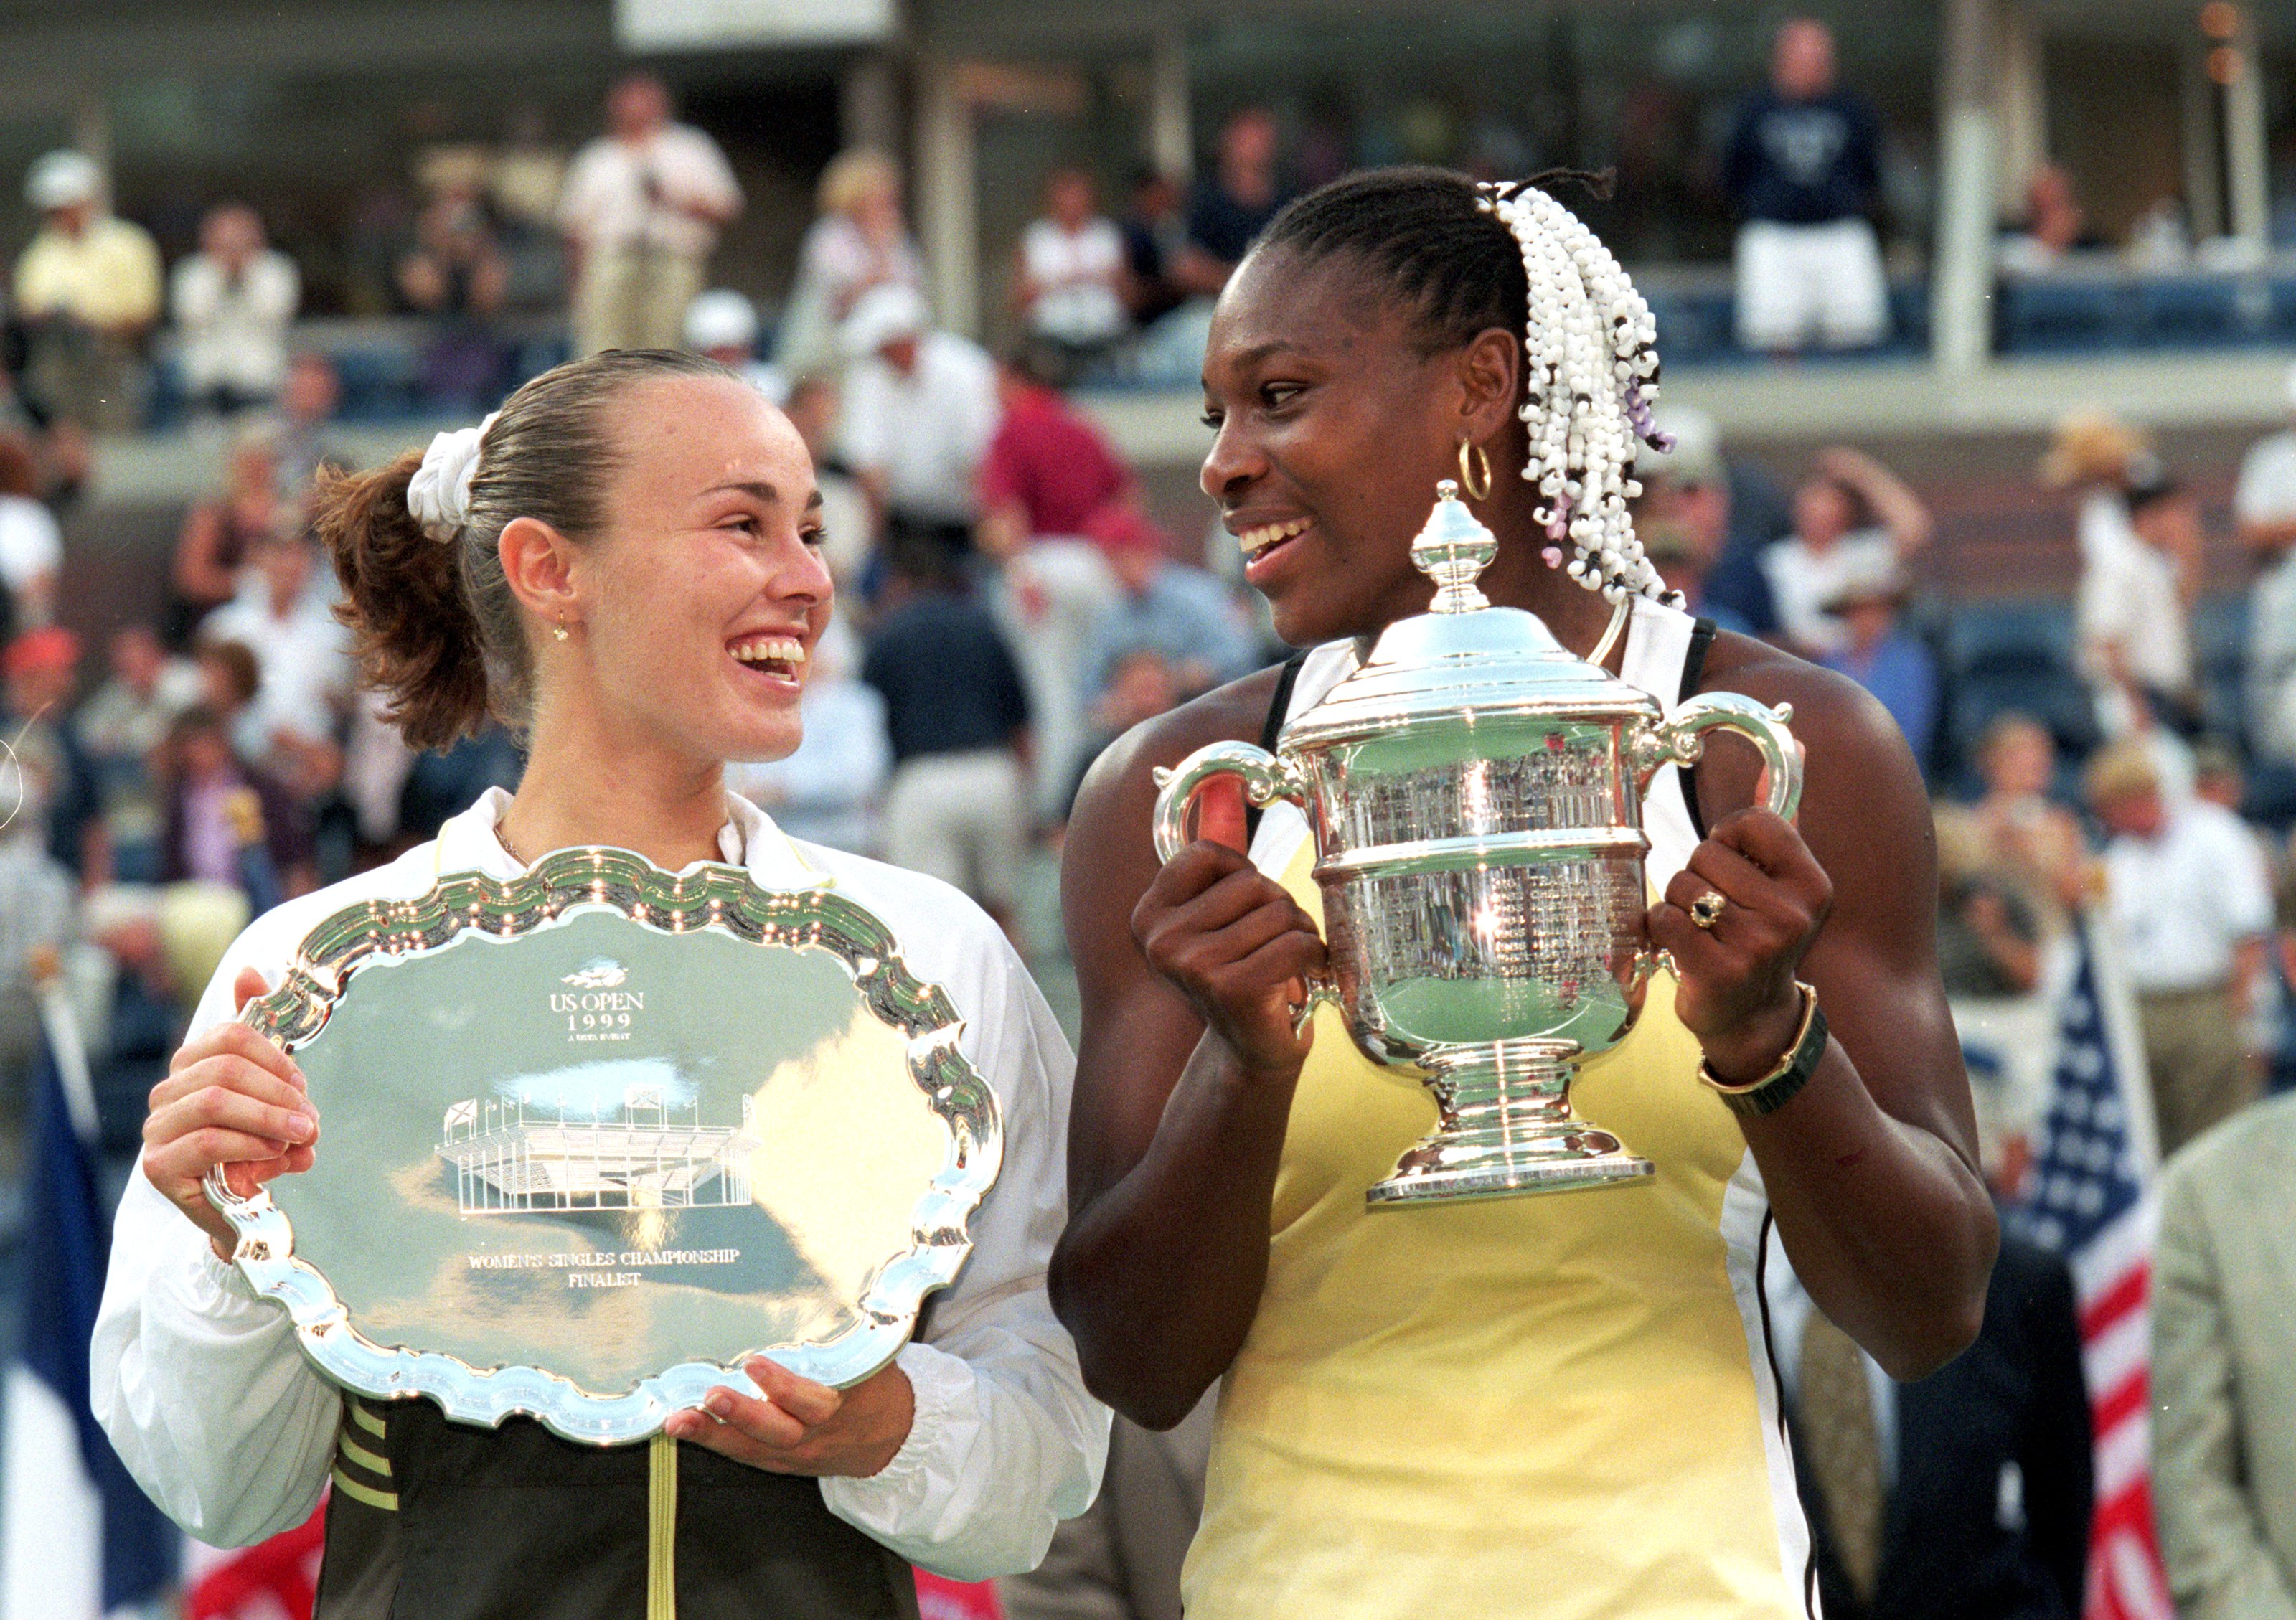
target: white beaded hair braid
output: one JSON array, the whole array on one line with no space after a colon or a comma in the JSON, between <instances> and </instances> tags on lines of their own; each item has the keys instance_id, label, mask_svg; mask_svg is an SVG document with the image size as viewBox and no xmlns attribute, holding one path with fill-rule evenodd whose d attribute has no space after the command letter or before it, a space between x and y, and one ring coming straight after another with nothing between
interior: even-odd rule
<instances>
[{"instance_id":1,"label":"white beaded hair braid","mask_svg":"<svg viewBox=\"0 0 2296 1620\"><path fill-rule=\"evenodd\" d=\"M1571 544L1567 570L1573 579L1617 604L1633 594L1665 599L1667 590L1635 535L1628 502L1643 492L1633 476L1638 442L1663 451L1672 446L1652 421L1659 376L1654 317L1613 256L1585 225L1552 197L1531 184L1480 185L1480 208L1503 222L1520 245L1529 286L1525 348L1529 389L1520 413L1529 429L1529 454L1521 476L1536 483L1544 503L1533 510L1553 542Z\"/></svg>"}]
</instances>

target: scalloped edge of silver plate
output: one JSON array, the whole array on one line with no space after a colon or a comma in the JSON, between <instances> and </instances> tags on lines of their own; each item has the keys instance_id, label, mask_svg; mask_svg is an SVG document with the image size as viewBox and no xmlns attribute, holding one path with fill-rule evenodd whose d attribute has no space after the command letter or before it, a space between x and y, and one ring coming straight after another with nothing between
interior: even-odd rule
<instances>
[{"instance_id":1,"label":"scalloped edge of silver plate","mask_svg":"<svg viewBox=\"0 0 2296 1620\"><path fill-rule=\"evenodd\" d=\"M911 1076L950 1131L948 1156L912 1212L912 1245L882 1265L862 1295L857 1321L829 1339L756 1347L728 1362L682 1362L615 1395L595 1395L561 1375L522 1364L480 1369L447 1354L378 1345L360 1332L325 1276L295 1254L292 1224L266 1188L242 1200L210 1176L208 1194L239 1234L234 1261L252 1289L286 1307L305 1353L331 1380L373 1399L432 1398L452 1420L491 1428L524 1414L569 1440L611 1445L651 1437L675 1411L694 1406L714 1387L758 1392L740 1366L757 1354L830 1387L849 1387L884 1367L907 1341L927 1295L954 1281L973 1247L967 1223L1001 1171L1004 1140L995 1092L957 1047L964 1026L944 990L911 974L889 927L829 882L783 891L758 887L742 867L707 863L671 874L633 852L600 847L561 849L509 881L474 872L446 875L412 899L360 901L332 914L308 932L280 986L247 1006L241 1018L291 1052L315 1037L362 966L429 953L475 929L493 938L517 937L574 912L606 907L664 934L710 929L759 945L827 950L840 961L874 1014L908 1037Z\"/></svg>"}]
</instances>

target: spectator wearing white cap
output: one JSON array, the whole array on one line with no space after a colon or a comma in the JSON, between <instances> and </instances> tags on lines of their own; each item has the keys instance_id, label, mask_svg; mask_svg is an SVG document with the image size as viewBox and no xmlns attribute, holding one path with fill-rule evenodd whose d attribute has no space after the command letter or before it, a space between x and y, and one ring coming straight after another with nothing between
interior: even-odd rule
<instances>
[{"instance_id":1,"label":"spectator wearing white cap","mask_svg":"<svg viewBox=\"0 0 2296 1620\"><path fill-rule=\"evenodd\" d=\"M135 419L138 343L160 313L160 259L152 240L141 227L111 215L104 205L102 172L94 160L74 150L48 152L32 165L26 180L26 199L42 217L42 227L17 261L14 280L15 312L29 330L28 392L34 406L53 419L105 430L125 430Z\"/></svg>"},{"instance_id":2,"label":"spectator wearing white cap","mask_svg":"<svg viewBox=\"0 0 2296 1620\"><path fill-rule=\"evenodd\" d=\"M658 78L640 73L619 81L608 95L608 133L581 149L570 168L557 213L576 264L574 308L577 345L585 355L615 348L675 348L685 311L702 285L704 266L722 228L742 212L742 191L717 143L699 129L673 121L669 93Z\"/></svg>"},{"instance_id":3,"label":"spectator wearing white cap","mask_svg":"<svg viewBox=\"0 0 2296 1620\"><path fill-rule=\"evenodd\" d=\"M184 389L199 410L225 417L270 404L280 393L287 368L287 331L299 307L300 284L298 268L287 256L267 247L262 221L250 207L230 202L209 210L201 222L199 250L178 261L170 278L169 307L178 335L178 364Z\"/></svg>"},{"instance_id":4,"label":"spectator wearing white cap","mask_svg":"<svg viewBox=\"0 0 2296 1620\"><path fill-rule=\"evenodd\" d=\"M685 346L735 371L775 405L785 405L790 392L788 379L777 367L756 356L759 321L754 306L745 295L730 289L713 289L699 294L687 307L682 325Z\"/></svg>"},{"instance_id":5,"label":"spectator wearing white cap","mask_svg":"<svg viewBox=\"0 0 2296 1620\"><path fill-rule=\"evenodd\" d=\"M2238 532L2259 569L2251 594L2245 694L2250 746L2256 760L2280 773L2296 773L2296 430L2285 430L2257 443L2243 461L2234 503ZM2286 380L2292 410L2296 410L2296 368Z\"/></svg>"},{"instance_id":6,"label":"spectator wearing white cap","mask_svg":"<svg viewBox=\"0 0 2296 1620\"><path fill-rule=\"evenodd\" d=\"M976 475L1001 418L995 365L985 350L956 334L935 329L922 295L905 284L887 283L872 289L856 303L840 334L849 362L840 436L842 459L862 484L883 521L889 544L906 534L930 538L954 554L969 551L977 509Z\"/></svg>"},{"instance_id":7,"label":"spectator wearing white cap","mask_svg":"<svg viewBox=\"0 0 2296 1620\"><path fill-rule=\"evenodd\" d=\"M1939 685L1936 661L1926 645L1901 624L1901 609L1910 587L1906 576L1894 556L1885 552L1859 555L1849 560L1823 610L1845 630L1841 645L1817 661L1856 682L1882 704L1903 732L1916 760L1927 767L1934 738Z\"/></svg>"}]
</instances>

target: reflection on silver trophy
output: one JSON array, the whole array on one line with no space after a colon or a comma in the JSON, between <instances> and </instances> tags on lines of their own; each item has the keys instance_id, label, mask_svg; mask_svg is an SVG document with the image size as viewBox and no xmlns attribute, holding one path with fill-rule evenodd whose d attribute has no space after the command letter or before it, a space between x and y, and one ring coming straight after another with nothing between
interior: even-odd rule
<instances>
[{"instance_id":1,"label":"reflection on silver trophy","mask_svg":"<svg viewBox=\"0 0 2296 1620\"><path fill-rule=\"evenodd\" d=\"M447 1109L438 1155L455 1171L459 1212L466 1215L488 1213L695 1207L742 1207L752 1202L748 1169L757 1141L753 1133L754 1098L742 1097L740 1129L703 1127L698 1101L681 1110L669 1107L659 1085L631 1085L614 1117L530 1107L522 1093L507 1100L469 1099Z\"/></svg>"},{"instance_id":2,"label":"reflection on silver trophy","mask_svg":"<svg viewBox=\"0 0 2296 1620\"><path fill-rule=\"evenodd\" d=\"M1791 819L1800 799L1803 750L1786 726L1792 713L1732 692L1699 696L1665 719L1655 698L1569 654L1534 614L1489 604L1474 583L1497 545L1446 480L1412 556L1439 587L1428 613L1390 626L1357 671L1283 728L1275 754L1238 741L1208 745L1160 777L1153 833L1166 861L1185 845L1193 798L1213 776L1237 776L1250 804L1297 803L1313 829L1332 978L1312 986L1302 1020L1323 1001L1336 1004L1357 1046L1374 1062L1417 1068L1438 1101L1439 1123L1366 1197L1372 1206L1602 1186L1649 1176L1652 1165L1573 1114L1567 1092L1575 1067L1621 1042L1634 1025L1656 956L1646 945L1642 790L1662 765L1695 762L1710 730L1739 732L1762 756L1769 809Z\"/></svg>"}]
</instances>

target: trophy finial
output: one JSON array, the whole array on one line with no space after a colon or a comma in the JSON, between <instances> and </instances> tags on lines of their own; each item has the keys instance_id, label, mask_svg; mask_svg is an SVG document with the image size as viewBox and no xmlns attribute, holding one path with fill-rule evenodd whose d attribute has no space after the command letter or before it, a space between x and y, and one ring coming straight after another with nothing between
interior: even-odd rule
<instances>
[{"instance_id":1,"label":"trophy finial","mask_svg":"<svg viewBox=\"0 0 2296 1620\"><path fill-rule=\"evenodd\" d=\"M1457 481L1447 479L1437 483L1437 501L1423 528L1413 543L1411 552L1414 562L1439 586L1429 610L1432 613L1455 614L1483 610L1491 604L1475 584L1480 573L1497 554L1496 538L1460 500Z\"/></svg>"}]
</instances>

